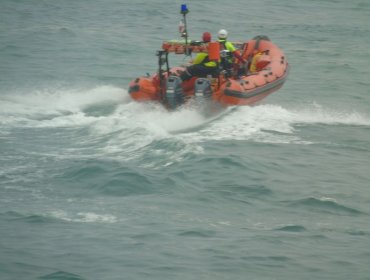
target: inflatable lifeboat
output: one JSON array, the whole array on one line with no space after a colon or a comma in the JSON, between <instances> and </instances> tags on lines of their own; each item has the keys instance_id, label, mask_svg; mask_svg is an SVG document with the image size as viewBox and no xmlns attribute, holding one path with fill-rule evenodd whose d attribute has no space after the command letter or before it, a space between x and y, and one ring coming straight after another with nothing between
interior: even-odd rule
<instances>
[{"instance_id":1,"label":"inflatable lifeboat","mask_svg":"<svg viewBox=\"0 0 370 280\"><path fill-rule=\"evenodd\" d=\"M211 57L211 43L205 44L198 42L190 42L188 45L183 42L172 41L164 42L161 50L157 52L159 68L158 72L150 76L139 77L132 81L129 86L129 93L132 98L137 101L156 101L161 103L169 109L174 109L185 104L190 100L198 98L206 98L223 106L250 105L255 103L281 88L286 80L288 75L289 66L286 57L282 51L278 46L271 42L267 36L258 36L244 43L233 42L234 46L238 49L242 57L247 63L243 65L238 65L236 61L231 69L225 69L222 65L222 56L218 59L221 61L217 77L206 77L200 78L194 77L187 81L182 82L179 76L186 67L169 67L168 58L168 53L183 54L189 52L209 52Z\"/></svg>"}]
</instances>

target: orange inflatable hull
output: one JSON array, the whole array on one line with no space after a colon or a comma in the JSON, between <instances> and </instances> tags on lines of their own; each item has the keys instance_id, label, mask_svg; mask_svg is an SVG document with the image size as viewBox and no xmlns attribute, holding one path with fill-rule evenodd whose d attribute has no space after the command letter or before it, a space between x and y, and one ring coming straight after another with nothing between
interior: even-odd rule
<instances>
[{"instance_id":1,"label":"orange inflatable hull","mask_svg":"<svg viewBox=\"0 0 370 280\"><path fill-rule=\"evenodd\" d=\"M211 98L215 101L225 106L246 105L254 104L282 87L287 78L289 67L287 60L283 52L265 36L257 36L252 40L240 45L240 51L243 58L251 63L255 55L259 55L259 59L256 65L257 69L255 72L251 73L247 71L241 76L227 78L220 76L217 82L212 84L212 93ZM164 88L157 74L147 77L139 77L132 81L129 86L129 93L134 100L139 101L155 101L162 102L164 99ZM196 77L182 83L185 100L190 99L194 94L194 85ZM185 69L181 67L170 68L170 73L164 73L164 78L171 76L178 76Z\"/></svg>"}]
</instances>

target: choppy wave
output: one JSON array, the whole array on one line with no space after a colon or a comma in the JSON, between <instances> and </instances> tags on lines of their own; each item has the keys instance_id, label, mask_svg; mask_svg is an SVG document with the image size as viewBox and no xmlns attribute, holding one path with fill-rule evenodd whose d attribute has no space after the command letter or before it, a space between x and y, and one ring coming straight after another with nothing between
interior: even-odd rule
<instances>
[{"instance_id":1,"label":"choppy wave","mask_svg":"<svg viewBox=\"0 0 370 280\"><path fill-rule=\"evenodd\" d=\"M37 279L44 280L62 280L60 279L67 280L84 280L85 278L75 274L63 271L57 271L55 272L41 276Z\"/></svg>"},{"instance_id":2,"label":"choppy wave","mask_svg":"<svg viewBox=\"0 0 370 280\"><path fill-rule=\"evenodd\" d=\"M293 232L303 232L307 230L304 226L298 225L284 225L286 226L282 226L276 229L276 230L280 231Z\"/></svg>"},{"instance_id":3,"label":"choppy wave","mask_svg":"<svg viewBox=\"0 0 370 280\"><path fill-rule=\"evenodd\" d=\"M82 223L116 223L118 218L114 216L109 214L99 214L91 212L79 212L73 215L67 213L67 212L60 210L56 210L58 211L51 211L50 215L55 218L65 221L69 222Z\"/></svg>"},{"instance_id":4,"label":"choppy wave","mask_svg":"<svg viewBox=\"0 0 370 280\"><path fill-rule=\"evenodd\" d=\"M9 222L21 222L41 224L46 223L57 223L61 221L71 222L78 223L115 223L119 220L114 215L108 214L100 214L92 212L86 212L68 213L63 210L53 210L40 214L27 214L14 211L9 211L4 213L0 213L1 218Z\"/></svg>"},{"instance_id":5,"label":"choppy wave","mask_svg":"<svg viewBox=\"0 0 370 280\"><path fill-rule=\"evenodd\" d=\"M338 202L333 199L325 197L319 198L311 197L291 202L289 202L290 206L292 207L305 208L309 208L313 210L313 211L330 213L334 214L343 215L355 215L366 214L362 212L361 211Z\"/></svg>"}]
</instances>

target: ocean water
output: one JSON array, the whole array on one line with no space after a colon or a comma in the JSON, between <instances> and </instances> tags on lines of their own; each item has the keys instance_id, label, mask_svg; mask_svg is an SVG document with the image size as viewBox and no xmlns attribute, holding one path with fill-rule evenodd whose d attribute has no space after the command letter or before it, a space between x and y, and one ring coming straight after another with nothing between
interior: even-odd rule
<instances>
[{"instance_id":1,"label":"ocean water","mask_svg":"<svg viewBox=\"0 0 370 280\"><path fill-rule=\"evenodd\" d=\"M102 0L53 1L47 0L0 0L0 280L47 279L93 280L182 279L254 279L258 280L277 279L370 279L370 40L370 2L366 0L346 0L187 1L190 12L187 16L190 38L199 38L203 31L217 32L221 27L229 30L229 40L247 40L257 35L266 35L284 51L292 68L285 86L255 106L231 108L210 120L195 110L185 109L170 113L155 104L139 104L132 101L127 92L129 81L157 69L155 51L159 49L163 40L176 39L182 1ZM179 62L187 60L181 56L172 61Z\"/></svg>"}]
</instances>

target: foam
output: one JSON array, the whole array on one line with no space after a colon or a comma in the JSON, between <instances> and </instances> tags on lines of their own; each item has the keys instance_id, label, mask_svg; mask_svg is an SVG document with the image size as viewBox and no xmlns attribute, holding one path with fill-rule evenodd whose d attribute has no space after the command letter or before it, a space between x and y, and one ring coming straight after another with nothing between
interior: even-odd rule
<instances>
[{"instance_id":1,"label":"foam","mask_svg":"<svg viewBox=\"0 0 370 280\"><path fill-rule=\"evenodd\" d=\"M1 123L7 125L23 126L28 127L63 126L84 125L90 123L94 119L90 116L85 116L84 109L89 106L96 104L112 103L116 104L124 102L128 102L128 95L126 91L119 88L108 86L101 86L91 89L64 89L60 90L52 89L46 89L29 92L12 92L1 96L0 108L1 110Z\"/></svg>"},{"instance_id":2,"label":"foam","mask_svg":"<svg viewBox=\"0 0 370 280\"><path fill-rule=\"evenodd\" d=\"M190 141L227 140L249 140L268 141L267 136L272 134L265 131L273 131L285 134L292 134L294 130L289 120L293 118L292 113L278 106L272 105L260 105L262 106L250 107L238 107L226 116L221 119L211 123L202 130L186 135ZM286 135L280 135L281 140L277 140L269 139L273 142L286 142Z\"/></svg>"},{"instance_id":3,"label":"foam","mask_svg":"<svg viewBox=\"0 0 370 280\"><path fill-rule=\"evenodd\" d=\"M250 140L259 142L282 143L294 143L309 144L309 142L303 140L298 137L296 133L296 127L303 124L308 125L313 125L318 123L330 125L370 125L370 117L355 111L348 112L325 108L316 104L311 104L302 108L287 109L280 105L266 104L266 105L239 107L223 118L211 123L206 127L200 131L183 135L191 141L228 140Z\"/></svg>"},{"instance_id":4,"label":"foam","mask_svg":"<svg viewBox=\"0 0 370 280\"><path fill-rule=\"evenodd\" d=\"M107 214L98 214L91 212L80 212L74 215L70 215L64 211L60 210L56 210L58 211L53 211L50 213L52 217L66 221L70 222L83 223L115 223L117 222L117 218L115 216Z\"/></svg>"},{"instance_id":5,"label":"foam","mask_svg":"<svg viewBox=\"0 0 370 280\"><path fill-rule=\"evenodd\" d=\"M46 90L34 91L26 94L14 93L2 96L1 109L1 123L8 127L88 127L92 137L110 136L105 149L112 153L123 148L133 151L146 146L153 141L168 138L190 144L198 143L211 140L249 140L261 142L284 143L305 143L295 133L296 126L303 124L308 125L320 123L330 125L370 125L370 116L362 114L352 108L348 111L329 108L316 104L294 105L289 108L280 105L268 104L263 105L238 107L228 111L220 118L208 118L196 110L189 108L183 108L174 112L169 112L159 104L149 103L139 103L131 101L126 90L110 86L101 86L92 89ZM93 114L89 110L94 107L108 108L110 112L102 114L99 110Z\"/></svg>"},{"instance_id":6,"label":"foam","mask_svg":"<svg viewBox=\"0 0 370 280\"><path fill-rule=\"evenodd\" d=\"M341 110L326 107L316 103L314 103L309 105L302 108L293 109L292 112L295 116L295 123L314 124L318 124L316 123L331 125L341 124L342 125L357 125L370 126L370 117L362 113L358 112L353 108L346 110L341 109Z\"/></svg>"}]
</instances>

